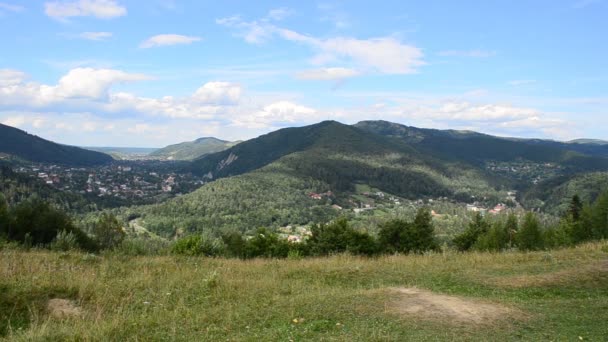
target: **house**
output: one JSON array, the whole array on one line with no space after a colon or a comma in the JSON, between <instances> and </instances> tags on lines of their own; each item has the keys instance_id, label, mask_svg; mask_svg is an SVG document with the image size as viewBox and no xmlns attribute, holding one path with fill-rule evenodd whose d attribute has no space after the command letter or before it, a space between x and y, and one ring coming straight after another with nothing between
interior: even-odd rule
<instances>
[{"instance_id":1,"label":"house","mask_svg":"<svg viewBox=\"0 0 608 342\"><path fill-rule=\"evenodd\" d=\"M321 200L322 198L323 197L319 194L315 193L309 193L309 197L315 200Z\"/></svg>"},{"instance_id":2,"label":"house","mask_svg":"<svg viewBox=\"0 0 608 342\"><path fill-rule=\"evenodd\" d=\"M340 206L335 204L331 206L332 208L337 210L341 210L344 209Z\"/></svg>"}]
</instances>

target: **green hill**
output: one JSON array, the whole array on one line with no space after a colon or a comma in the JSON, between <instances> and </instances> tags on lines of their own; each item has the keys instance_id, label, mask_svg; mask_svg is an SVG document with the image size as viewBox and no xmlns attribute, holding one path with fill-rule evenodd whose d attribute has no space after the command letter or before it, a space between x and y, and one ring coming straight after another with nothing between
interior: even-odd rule
<instances>
[{"instance_id":1,"label":"green hill","mask_svg":"<svg viewBox=\"0 0 608 342\"><path fill-rule=\"evenodd\" d=\"M194 141L181 143L172 145L156 150L149 154L149 157L171 160L193 160L209 154L225 150L237 144L239 142L230 142L211 137L203 137L205 138L200 138Z\"/></svg>"},{"instance_id":2,"label":"green hill","mask_svg":"<svg viewBox=\"0 0 608 342\"><path fill-rule=\"evenodd\" d=\"M106 154L76 147L58 144L27 133L16 128L0 124L0 152L33 162L53 163L65 165L84 166L90 166L104 164L112 161L112 157Z\"/></svg>"},{"instance_id":3,"label":"green hill","mask_svg":"<svg viewBox=\"0 0 608 342\"><path fill-rule=\"evenodd\" d=\"M291 224L303 224L326 221L340 214L329 205L335 204L349 209L358 205L353 197L362 186L413 200L421 198L446 197L468 202L472 197L501 199L498 189L511 185L500 177L492 176L473 166L453 161L443 161L421 153L406 143L336 122L329 121L305 127L282 129L242 143L222 152L212 154L192 163L190 170L216 180L205 185L194 192L158 205L130 208L127 217L142 216L146 228L169 235L179 230L191 231L232 229L247 230L262 226L276 227ZM328 193L332 193L317 201L310 198L309 193Z\"/></svg>"}]
</instances>

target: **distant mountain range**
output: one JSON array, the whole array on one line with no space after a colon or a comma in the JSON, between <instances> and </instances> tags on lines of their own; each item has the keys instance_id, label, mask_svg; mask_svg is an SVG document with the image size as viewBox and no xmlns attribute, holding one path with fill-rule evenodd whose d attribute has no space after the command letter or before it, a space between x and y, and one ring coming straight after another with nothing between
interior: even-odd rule
<instances>
[{"instance_id":1,"label":"distant mountain range","mask_svg":"<svg viewBox=\"0 0 608 342\"><path fill-rule=\"evenodd\" d=\"M180 143L168 146L154 151L149 154L149 157L170 160L193 160L211 153L222 151L239 143L240 142L232 142L210 137L204 137L193 141Z\"/></svg>"},{"instance_id":2,"label":"distant mountain range","mask_svg":"<svg viewBox=\"0 0 608 342\"><path fill-rule=\"evenodd\" d=\"M0 153L23 159L27 161L79 166L92 166L107 163L112 161L112 157L103 153L88 150L72 146L58 144L27 133L19 129L0 124Z\"/></svg>"}]
</instances>

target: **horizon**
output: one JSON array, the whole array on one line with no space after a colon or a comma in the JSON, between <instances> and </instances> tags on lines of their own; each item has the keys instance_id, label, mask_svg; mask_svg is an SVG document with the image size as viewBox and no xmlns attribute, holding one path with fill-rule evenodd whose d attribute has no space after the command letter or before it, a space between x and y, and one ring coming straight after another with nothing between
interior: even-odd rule
<instances>
[{"instance_id":1,"label":"horizon","mask_svg":"<svg viewBox=\"0 0 608 342\"><path fill-rule=\"evenodd\" d=\"M523 1L508 4L435 2L412 4L388 1L376 3L329 1L309 3L266 1L253 3L233 1L227 5L188 1L156 0L145 4L132 0L56 0L40 2L0 0L0 21L4 50L0 60L0 122L61 144L94 147L158 148L208 136L230 141L247 140L284 127L303 126L331 119L348 125L367 120L383 120L420 128L467 130L507 138L529 138L568 141L579 139L608 140L606 108L608 101L608 46L601 43L608 32L608 2L603 0L541 1L533 4Z\"/></svg>"}]
</instances>

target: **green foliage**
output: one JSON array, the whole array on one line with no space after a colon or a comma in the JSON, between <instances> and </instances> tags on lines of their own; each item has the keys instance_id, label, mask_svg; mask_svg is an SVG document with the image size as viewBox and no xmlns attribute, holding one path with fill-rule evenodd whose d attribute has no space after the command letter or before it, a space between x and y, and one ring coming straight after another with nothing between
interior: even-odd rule
<instances>
[{"instance_id":1,"label":"green foliage","mask_svg":"<svg viewBox=\"0 0 608 342\"><path fill-rule=\"evenodd\" d=\"M309 252L313 255L327 255L348 252L355 254L366 255L372 255L378 252L376 241L367 233L353 229L349 224L346 218L342 217L329 224L322 224L313 226L311 230L311 236L306 242Z\"/></svg>"},{"instance_id":2,"label":"green foliage","mask_svg":"<svg viewBox=\"0 0 608 342\"><path fill-rule=\"evenodd\" d=\"M190 256L204 256L213 257L222 255L224 247L222 241L198 234L196 235L192 235L179 239L171 246L171 254Z\"/></svg>"},{"instance_id":3,"label":"green foliage","mask_svg":"<svg viewBox=\"0 0 608 342\"><path fill-rule=\"evenodd\" d=\"M244 258L246 254L246 249L247 241L243 237L241 233L237 231L230 231L222 235L222 240L225 246L225 254L227 257Z\"/></svg>"},{"instance_id":4,"label":"green foliage","mask_svg":"<svg viewBox=\"0 0 608 342\"><path fill-rule=\"evenodd\" d=\"M133 238L125 238L119 245L114 248L113 252L122 255L135 256L158 255L166 255L169 251L169 244L166 240L156 239L142 238L137 237Z\"/></svg>"},{"instance_id":5,"label":"green foliage","mask_svg":"<svg viewBox=\"0 0 608 342\"><path fill-rule=\"evenodd\" d=\"M112 249L121 244L126 235L124 231L122 226L118 220L113 214L109 213L102 213L98 220L95 224L93 228L93 233L95 236L98 243L102 249Z\"/></svg>"},{"instance_id":6,"label":"green foliage","mask_svg":"<svg viewBox=\"0 0 608 342\"><path fill-rule=\"evenodd\" d=\"M245 248L245 257L248 258L264 257L269 258L284 258L288 256L289 252L289 243L285 240L279 238L277 234L273 233L265 228L258 228L252 238L247 241Z\"/></svg>"},{"instance_id":7,"label":"green foliage","mask_svg":"<svg viewBox=\"0 0 608 342\"><path fill-rule=\"evenodd\" d=\"M504 226L499 222L495 222L486 232L480 235L474 245L474 249L484 251L500 251L506 249L509 245L509 235L506 229L505 230L506 225Z\"/></svg>"},{"instance_id":8,"label":"green foliage","mask_svg":"<svg viewBox=\"0 0 608 342\"><path fill-rule=\"evenodd\" d=\"M75 237L80 247L86 250L97 250L97 245L88 236L74 225L68 215L38 198L35 198L22 202L11 210L8 228L5 234L8 240L16 241L28 246L46 245L52 242L60 232L72 233Z\"/></svg>"},{"instance_id":9,"label":"green foliage","mask_svg":"<svg viewBox=\"0 0 608 342\"><path fill-rule=\"evenodd\" d=\"M454 238L453 242L459 251L466 251L471 249L476 243L480 236L487 233L489 231L490 227L489 223L486 221L480 213L476 213L473 221L469 225L467 229L462 233Z\"/></svg>"},{"instance_id":10,"label":"green foliage","mask_svg":"<svg viewBox=\"0 0 608 342\"><path fill-rule=\"evenodd\" d=\"M437 250L438 246L434 236L434 229L430 212L428 208L421 208L418 212L413 222L409 222L402 219L397 219L391 220L381 225L378 235L379 243L380 247L384 252L393 253L397 252L402 253L411 253L409 252L421 253L430 250Z\"/></svg>"},{"instance_id":11,"label":"green foliage","mask_svg":"<svg viewBox=\"0 0 608 342\"><path fill-rule=\"evenodd\" d=\"M69 251L77 249L79 247L76 235L72 232L70 232L63 230L57 234L56 238L52 241L50 245L50 249L56 251Z\"/></svg>"},{"instance_id":12,"label":"green foliage","mask_svg":"<svg viewBox=\"0 0 608 342\"><path fill-rule=\"evenodd\" d=\"M543 248L542 234L539 221L535 214L530 212L525 215L523 224L518 232L516 242L517 240L517 245L520 250L528 251L531 250L538 250Z\"/></svg>"}]
</instances>

